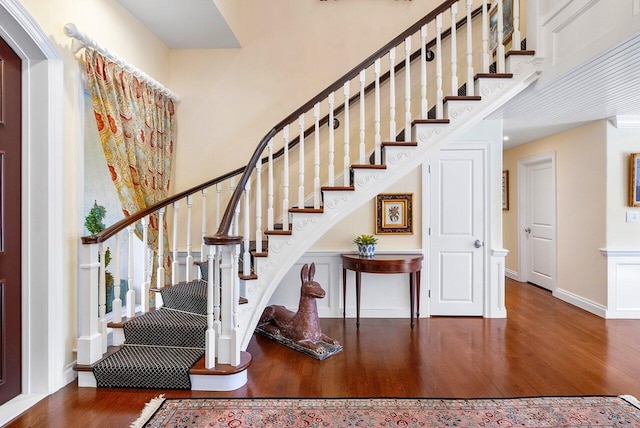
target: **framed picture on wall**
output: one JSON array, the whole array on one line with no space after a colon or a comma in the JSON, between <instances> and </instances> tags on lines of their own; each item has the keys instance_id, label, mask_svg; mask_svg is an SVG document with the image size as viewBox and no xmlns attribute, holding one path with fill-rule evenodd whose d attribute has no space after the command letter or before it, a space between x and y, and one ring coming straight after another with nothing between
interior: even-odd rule
<instances>
[{"instance_id":1,"label":"framed picture on wall","mask_svg":"<svg viewBox=\"0 0 640 428\"><path fill-rule=\"evenodd\" d=\"M506 170L502 172L502 209L506 211L507 210L509 210L509 172L510 171Z\"/></svg>"},{"instance_id":2,"label":"framed picture on wall","mask_svg":"<svg viewBox=\"0 0 640 428\"><path fill-rule=\"evenodd\" d=\"M376 200L376 234L413 234L412 194L378 194Z\"/></svg>"},{"instance_id":3,"label":"framed picture on wall","mask_svg":"<svg viewBox=\"0 0 640 428\"><path fill-rule=\"evenodd\" d=\"M514 30L513 25L513 0L502 0L503 12L503 44L507 44L511 39ZM495 52L498 45L498 11L497 2L495 5L489 12L489 47L491 52Z\"/></svg>"},{"instance_id":4,"label":"framed picture on wall","mask_svg":"<svg viewBox=\"0 0 640 428\"><path fill-rule=\"evenodd\" d=\"M630 153L629 172L629 206L640 206L640 153Z\"/></svg>"}]
</instances>

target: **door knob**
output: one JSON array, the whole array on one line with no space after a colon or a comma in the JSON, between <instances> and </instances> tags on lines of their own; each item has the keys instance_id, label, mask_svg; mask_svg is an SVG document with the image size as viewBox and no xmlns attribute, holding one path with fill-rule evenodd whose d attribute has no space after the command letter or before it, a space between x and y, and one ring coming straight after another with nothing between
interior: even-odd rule
<instances>
[{"instance_id":1,"label":"door knob","mask_svg":"<svg viewBox=\"0 0 640 428\"><path fill-rule=\"evenodd\" d=\"M526 227L524 230L527 234L531 233L531 229L530 227Z\"/></svg>"},{"instance_id":2,"label":"door knob","mask_svg":"<svg viewBox=\"0 0 640 428\"><path fill-rule=\"evenodd\" d=\"M485 244L482 241L478 240L476 240L474 244L475 248L480 248Z\"/></svg>"}]
</instances>

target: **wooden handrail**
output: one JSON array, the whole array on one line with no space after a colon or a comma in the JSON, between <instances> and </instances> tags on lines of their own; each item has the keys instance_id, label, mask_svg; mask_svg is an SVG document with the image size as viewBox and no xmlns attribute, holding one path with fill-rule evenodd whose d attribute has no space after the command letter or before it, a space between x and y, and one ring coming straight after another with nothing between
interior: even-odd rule
<instances>
[{"instance_id":1,"label":"wooden handrail","mask_svg":"<svg viewBox=\"0 0 640 428\"><path fill-rule=\"evenodd\" d=\"M83 244L97 243L106 241L120 231L139 220L190 195L241 174L243 174L228 203L217 232L207 241L227 240L236 207L252 172L270 140L283 128L311 109L318 102L324 99L331 93L341 88L345 82L355 78L361 70L370 66L379 58L385 55L391 48L396 46L403 40L417 32L422 26L431 21L439 14L445 11L458 0L446 0L391 41L371 55L324 90L308 101L272 128L261 140L247 165L236 169L225 174L171 196L123 219L94 236L85 236L81 238ZM420 56L420 48L410 55L411 63ZM380 83L387 81L391 75L388 71L380 76ZM405 68L405 62L401 61L394 68L395 73ZM355 93L349 100L350 104L359 101L360 93ZM290 141L289 148L295 147L299 142L300 135ZM339 114L346 108L343 103L334 109L334 114ZM273 154L273 160L281 157L284 152L284 147ZM314 130L314 125L304 130L303 137L311 134ZM456 29L466 24L466 17L456 22ZM320 125L323 126L328 123L329 116L327 115L320 119ZM365 93L369 93L374 87L373 82L365 87ZM480 6L472 12L472 17L476 16L482 11ZM435 38L426 44L427 49L435 45ZM451 28L442 33L442 37L446 38L451 32ZM263 163L269 161L266 157L261 159Z\"/></svg>"}]
</instances>

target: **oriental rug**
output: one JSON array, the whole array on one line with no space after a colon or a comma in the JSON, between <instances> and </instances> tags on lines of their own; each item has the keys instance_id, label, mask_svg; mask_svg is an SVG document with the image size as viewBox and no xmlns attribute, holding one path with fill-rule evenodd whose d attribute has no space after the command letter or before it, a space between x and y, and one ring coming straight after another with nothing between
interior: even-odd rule
<instances>
[{"instance_id":1,"label":"oriental rug","mask_svg":"<svg viewBox=\"0 0 640 428\"><path fill-rule=\"evenodd\" d=\"M130 427L345 427L570 427L640 427L640 407L638 401L632 396L541 397L504 399L452 399L360 398L310 399L276 398L246 399L241 398L197 399L165 399L160 396L147 405L140 418Z\"/></svg>"}]
</instances>

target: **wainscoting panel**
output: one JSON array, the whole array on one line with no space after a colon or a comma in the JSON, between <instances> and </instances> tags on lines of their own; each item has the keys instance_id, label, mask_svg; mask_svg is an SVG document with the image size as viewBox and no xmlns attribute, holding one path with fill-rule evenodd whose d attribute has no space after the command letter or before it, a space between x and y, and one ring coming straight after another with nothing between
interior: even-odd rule
<instances>
[{"instance_id":1,"label":"wainscoting panel","mask_svg":"<svg viewBox=\"0 0 640 428\"><path fill-rule=\"evenodd\" d=\"M640 250L618 250L600 249L601 253L607 258L607 275L608 289L606 318L635 319L640 319Z\"/></svg>"}]
</instances>

